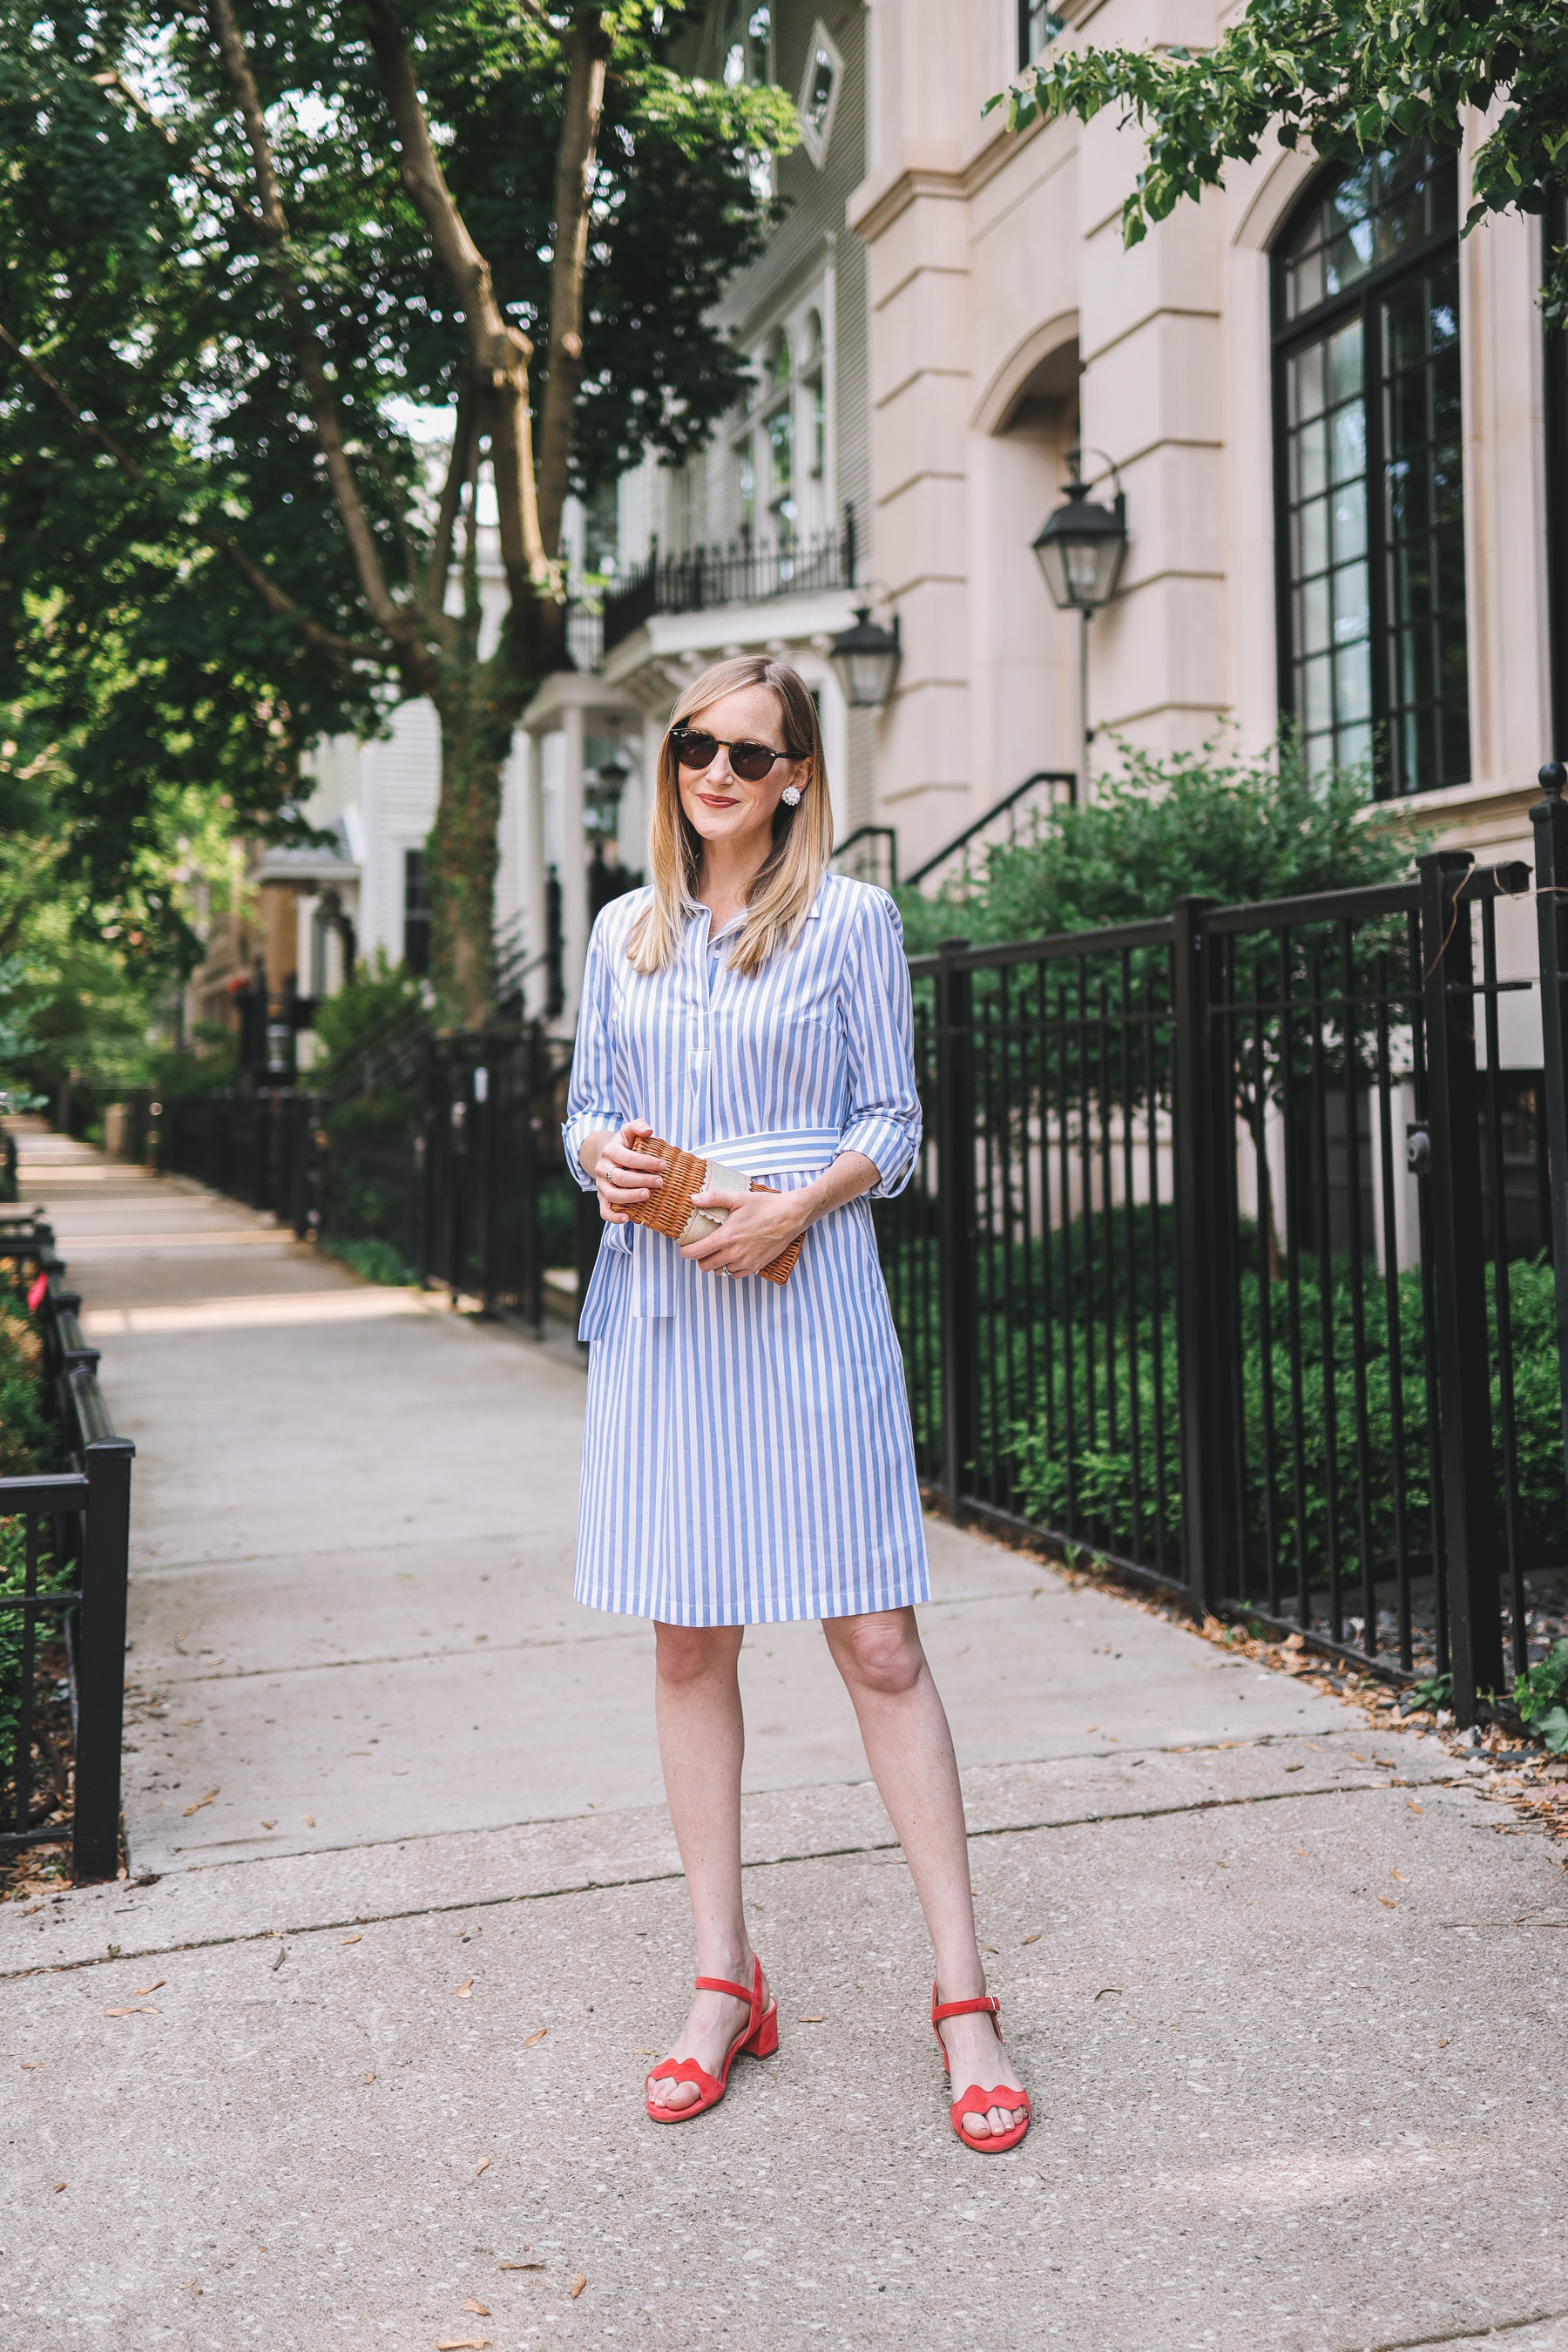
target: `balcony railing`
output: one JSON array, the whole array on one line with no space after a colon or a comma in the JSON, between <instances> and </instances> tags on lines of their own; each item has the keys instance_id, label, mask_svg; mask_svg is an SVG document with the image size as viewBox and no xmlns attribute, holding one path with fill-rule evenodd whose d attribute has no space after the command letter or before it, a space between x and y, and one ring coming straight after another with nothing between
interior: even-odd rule
<instances>
[{"instance_id":1,"label":"balcony railing","mask_svg":"<svg viewBox=\"0 0 1568 2352\"><path fill-rule=\"evenodd\" d=\"M858 555L853 508L847 506L841 528L814 538L783 537L772 541L741 541L661 555L656 541L646 562L629 569L623 582L605 594L603 642L606 653L656 614L680 614L763 601L787 595L854 588Z\"/></svg>"}]
</instances>

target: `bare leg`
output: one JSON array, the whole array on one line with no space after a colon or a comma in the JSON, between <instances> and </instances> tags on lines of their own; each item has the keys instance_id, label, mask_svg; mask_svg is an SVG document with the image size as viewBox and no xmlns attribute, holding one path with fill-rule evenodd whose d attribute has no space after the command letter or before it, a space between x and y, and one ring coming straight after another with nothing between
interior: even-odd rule
<instances>
[{"instance_id":1,"label":"bare leg","mask_svg":"<svg viewBox=\"0 0 1568 2352\"><path fill-rule=\"evenodd\" d=\"M740 1799L744 1732L736 1667L743 1628L687 1628L657 1623L656 1706L664 1782L693 1913L699 1974L750 1984L753 1955L742 1910ZM748 2012L746 2005L728 1995L700 1990L692 2002L685 2025L668 2054L678 2059L691 2057L709 2074L716 2073ZM695 2084L665 2081L650 2085L653 2103L676 2109L691 2105L699 2095Z\"/></svg>"},{"instance_id":2,"label":"bare leg","mask_svg":"<svg viewBox=\"0 0 1568 2352\"><path fill-rule=\"evenodd\" d=\"M872 1772L910 1868L935 1952L937 1985L943 2001L983 1995L986 1981L975 1937L963 1808L949 1725L920 1641L913 1609L824 1620L828 1646L851 1696ZM1015 2087L1020 2081L985 2014L971 2015L946 2021L942 2029L955 2092L970 2084ZM1025 2111L995 2106L984 2116L965 2113L964 2126L977 2138L1022 2122Z\"/></svg>"}]
</instances>

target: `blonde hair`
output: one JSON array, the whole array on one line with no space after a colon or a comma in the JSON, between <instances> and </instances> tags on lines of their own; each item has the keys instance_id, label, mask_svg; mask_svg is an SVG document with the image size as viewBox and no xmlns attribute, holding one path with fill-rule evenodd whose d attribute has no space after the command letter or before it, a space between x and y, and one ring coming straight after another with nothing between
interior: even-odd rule
<instances>
[{"instance_id":1,"label":"blonde hair","mask_svg":"<svg viewBox=\"0 0 1568 2352\"><path fill-rule=\"evenodd\" d=\"M810 759L800 804L792 809L781 801L773 818L772 849L748 891L746 919L731 952L731 968L748 976L757 973L776 952L793 946L815 902L833 849L833 823L819 719L813 694L791 665L761 655L727 659L709 667L688 686L674 706L657 762L654 808L649 831L649 862L654 898L629 933L626 953L636 971L654 973L669 966L696 907L695 890L700 870L703 842L682 809L672 730L679 722L741 688L760 685L769 688L779 702L785 745Z\"/></svg>"}]
</instances>

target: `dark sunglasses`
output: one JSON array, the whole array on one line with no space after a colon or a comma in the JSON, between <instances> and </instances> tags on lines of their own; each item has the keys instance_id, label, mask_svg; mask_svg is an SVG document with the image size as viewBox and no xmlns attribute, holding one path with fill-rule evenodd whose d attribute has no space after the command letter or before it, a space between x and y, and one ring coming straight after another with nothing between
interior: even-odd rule
<instances>
[{"instance_id":1,"label":"dark sunglasses","mask_svg":"<svg viewBox=\"0 0 1568 2352\"><path fill-rule=\"evenodd\" d=\"M731 768L736 776L746 782L763 782L777 761L805 758L809 754L790 750L777 751L751 740L726 743L708 733L678 727L671 730L671 739L679 767L702 772L710 766L721 747L729 752Z\"/></svg>"}]
</instances>

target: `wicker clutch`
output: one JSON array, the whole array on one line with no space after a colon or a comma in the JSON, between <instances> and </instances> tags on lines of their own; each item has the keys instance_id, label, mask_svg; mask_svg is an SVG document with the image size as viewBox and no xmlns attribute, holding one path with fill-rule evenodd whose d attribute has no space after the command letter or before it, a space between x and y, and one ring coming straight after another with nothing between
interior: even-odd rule
<instances>
[{"instance_id":1,"label":"wicker clutch","mask_svg":"<svg viewBox=\"0 0 1568 2352\"><path fill-rule=\"evenodd\" d=\"M689 1244L718 1230L730 1212L692 1208L693 1195L709 1188L722 1191L771 1190L732 1171L652 1137L637 1141L637 1150L663 1160L667 1172L662 1184L645 1205L626 1212L632 1220L680 1244ZM763 1277L781 1286L787 1282L802 1245L798 1236L774 1261L761 1269Z\"/></svg>"}]
</instances>

